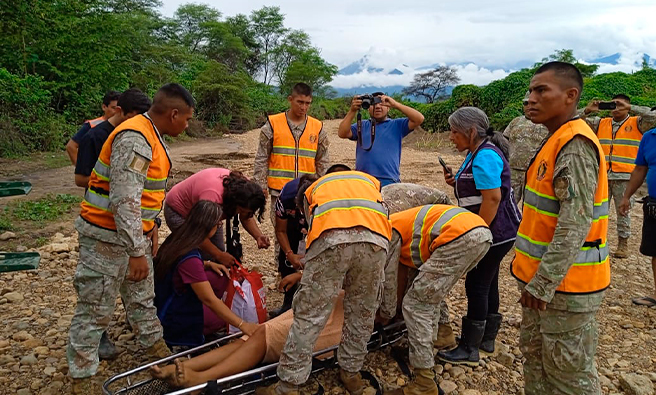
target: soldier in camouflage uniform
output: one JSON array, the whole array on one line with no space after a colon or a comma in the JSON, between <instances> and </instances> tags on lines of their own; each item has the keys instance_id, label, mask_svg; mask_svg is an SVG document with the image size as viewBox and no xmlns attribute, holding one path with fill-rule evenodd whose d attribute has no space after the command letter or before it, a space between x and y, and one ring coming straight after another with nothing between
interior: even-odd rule
<instances>
[{"instance_id":1,"label":"soldier in camouflage uniform","mask_svg":"<svg viewBox=\"0 0 656 395\"><path fill-rule=\"evenodd\" d=\"M299 395L299 387L307 381L311 371L311 358L314 345L332 310L337 296L343 287L345 291L344 304L344 324L337 356L340 368L339 377L350 395L359 395L374 390L366 385L359 372L362 367L367 351L366 345L373 330L375 314L380 302L380 291L383 278L383 268L389 242L388 238L362 225L345 229L335 228L324 230L310 245L306 253L306 262L299 288L293 299L294 320L281 355L277 372L280 381L272 386L257 389L255 395ZM302 208L310 228L309 239L313 230L314 212L323 206L319 205L312 212L308 201L304 197L307 185L299 190L297 205ZM309 188L316 188L327 177L334 177L346 174L350 176L364 173L354 172L338 172L321 178ZM331 191L341 188L338 182L329 182L321 186Z\"/></svg>"},{"instance_id":2,"label":"soldier in camouflage uniform","mask_svg":"<svg viewBox=\"0 0 656 395\"><path fill-rule=\"evenodd\" d=\"M445 193L439 190L415 184L407 183L395 183L383 187L381 192L385 203L389 209L390 215L402 211L415 207L432 204L446 204L450 205L451 201ZM453 331L450 325L450 317L447 302L443 299L440 305L439 314L435 316L433 339L434 346L439 350L446 350L454 348L457 345ZM418 271L411 271L409 274L408 284L411 284ZM396 289L396 283L393 288Z\"/></svg>"},{"instance_id":3,"label":"soldier in camouflage uniform","mask_svg":"<svg viewBox=\"0 0 656 395\"><path fill-rule=\"evenodd\" d=\"M478 263L488 251L492 243L492 234L483 221L476 216L481 224L432 251L429 258L417 269L409 269L418 273L408 280L408 286L402 304L403 317L408 330L408 336L410 347L410 363L414 367L416 380L406 387L385 392L386 395L420 395L437 394L438 390L433 380L435 376L431 368L435 365L432 346L434 327L431 323L437 315L444 298L458 281ZM397 314L397 283L401 257L401 248L404 243L397 228L401 226L413 226L413 224L399 224L393 215L392 220L394 229L385 266L385 277L382 301L379 314L384 319L391 319ZM452 206L452 210L459 210L473 217L476 215L463 209ZM422 210L427 210L435 206L423 205ZM413 239L419 234L415 225Z\"/></svg>"},{"instance_id":4,"label":"soldier in camouflage uniform","mask_svg":"<svg viewBox=\"0 0 656 395\"><path fill-rule=\"evenodd\" d=\"M539 149L543 141L547 135L548 131L543 125L533 123L529 118L527 114L528 96L528 92L523 101L523 106L525 115L517 117L510 122L502 134L509 140L511 146L509 162L511 169L511 182L514 193L515 202L519 204L523 195L525 173L531 160Z\"/></svg>"},{"instance_id":5,"label":"soldier in camouflage uniform","mask_svg":"<svg viewBox=\"0 0 656 395\"><path fill-rule=\"evenodd\" d=\"M652 112L650 107L634 105L630 103L630 99L625 95L616 95L613 99L617 108L611 111L611 118L612 138L606 144L610 145L610 152L616 154L606 160L613 161L621 158L621 154L617 157L617 148L623 144L621 136L616 139L617 133L622 127L631 129L628 121L633 117L637 117L636 121L638 132L642 134L656 126L656 112ZM614 253L614 258L625 258L629 256L628 241L631 235L631 215L622 215L618 208L626 190L631 176L631 171L627 169L623 171L615 171L613 166L609 165L608 173L609 195L614 201L617 217L618 246ZM600 134L600 125L602 118L591 115L599 111L599 100L594 100L583 109L579 110L579 114L599 137L601 142L605 137ZM635 156L628 158L632 166L635 160ZM636 147L639 143L635 142L628 142ZM633 206L633 198L629 201Z\"/></svg>"},{"instance_id":6,"label":"soldier in camouflage uniform","mask_svg":"<svg viewBox=\"0 0 656 395\"><path fill-rule=\"evenodd\" d=\"M78 300L70 328L67 355L70 375L73 379L72 394L100 393L94 378L98 367L98 345L102 333L107 327L115 309L116 297L120 294L125 305L126 314L140 345L146 348L149 355L160 358L171 354L162 338L162 329L154 306L153 269L152 256L157 252L157 225L145 236L142 225L142 197L153 152L147 140L145 131L127 129L110 137L111 144L111 156L108 181L109 187L109 204L116 230L107 229L92 223L81 216L76 219L75 226L79 233L79 260L74 279ZM146 117L154 126L155 133L176 136L184 131L193 113L193 98L184 88L176 84L167 84L159 90L149 111L134 118ZM93 199L88 190L83 203L83 213L86 208L92 210L96 207L88 201ZM91 176L89 191L94 189L94 183L99 176ZM101 173L100 163L94 171ZM162 137L157 137L164 148Z\"/></svg>"},{"instance_id":7,"label":"soldier in camouflage uniform","mask_svg":"<svg viewBox=\"0 0 656 395\"><path fill-rule=\"evenodd\" d=\"M555 164L553 185L559 204L559 213L554 235L539 263L535 274L529 282L519 281L523 317L520 332L520 348L525 359L524 367L525 395L563 394L574 395L601 394L599 379L594 360L598 337L596 315L604 296L604 290L585 294L563 293L556 291L572 266L591 228L595 192L598 186L600 161L605 165L594 142L583 136L575 136L558 152ZM530 84L529 113L532 119L545 125L551 137L565 122L575 122L576 107L582 86L582 79L577 69L571 65L557 62L546 64L536 72ZM513 275L518 278L515 269L518 253L513 264ZM524 210L524 221L528 218L526 204Z\"/></svg>"}]
</instances>

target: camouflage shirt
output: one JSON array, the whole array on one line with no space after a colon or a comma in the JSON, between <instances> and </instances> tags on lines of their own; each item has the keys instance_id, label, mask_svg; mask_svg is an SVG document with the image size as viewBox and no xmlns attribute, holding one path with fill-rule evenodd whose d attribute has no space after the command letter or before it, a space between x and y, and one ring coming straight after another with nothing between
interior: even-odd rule
<instances>
[{"instance_id":1,"label":"camouflage shirt","mask_svg":"<svg viewBox=\"0 0 656 395\"><path fill-rule=\"evenodd\" d=\"M651 111L650 107L643 106L631 105L630 114L626 117L633 116L638 116L638 128L641 133L643 133L656 127L656 111ZM595 116L586 115L583 108L577 112L586 121L596 135L598 131L599 125L602 118ZM617 173L609 170L608 177L609 181L616 180L630 180L630 173ZM612 121L612 134L614 139L619 128L624 122L626 120L619 122Z\"/></svg>"},{"instance_id":2,"label":"camouflage shirt","mask_svg":"<svg viewBox=\"0 0 656 395\"><path fill-rule=\"evenodd\" d=\"M384 202L388 208L390 214L392 214L415 207L433 204L452 204L446 193L436 189L415 184L407 183L394 183L383 187L381 191Z\"/></svg>"},{"instance_id":3,"label":"camouflage shirt","mask_svg":"<svg viewBox=\"0 0 656 395\"><path fill-rule=\"evenodd\" d=\"M543 125L534 123L524 116L519 116L512 120L502 134L509 140L511 147L509 162L511 169L517 170L526 171L531 160L541 146L542 143L548 134L548 130Z\"/></svg>"},{"instance_id":4,"label":"camouflage shirt","mask_svg":"<svg viewBox=\"0 0 656 395\"><path fill-rule=\"evenodd\" d=\"M563 147L556 160L554 172L554 183L555 193L560 203L560 210L554 236L545 253L535 275L524 288L533 296L549 303L549 308L578 312L595 311L603 301L604 292L580 295L556 293L556 289L560 284L574 261L589 231L593 218L594 197L598 181L599 161L596 147L584 137L575 137L572 141Z\"/></svg>"},{"instance_id":5,"label":"camouflage shirt","mask_svg":"<svg viewBox=\"0 0 656 395\"><path fill-rule=\"evenodd\" d=\"M130 165L137 155L149 162L152 158L152 150L145 138L138 132L126 131L117 135L113 142L110 160L110 208L113 212L117 230L116 232L94 226L79 218L76 222L76 228L80 234L109 243L123 245L129 255L135 257L145 255L146 251L150 247L150 243L143 232L141 217L141 198L146 178L145 172L134 170Z\"/></svg>"},{"instance_id":6,"label":"camouflage shirt","mask_svg":"<svg viewBox=\"0 0 656 395\"><path fill-rule=\"evenodd\" d=\"M268 163L269 157L273 149L273 131L268 120L261 129L259 140L258 150L255 158L254 167L253 180L260 185L263 189L268 187ZM328 152L329 142L326 131L322 128L318 136L318 146L315 158L316 173L323 176L330 165ZM298 142L305 128L307 119L297 125L288 120L288 124L295 140ZM280 191L270 189L271 196L278 196Z\"/></svg>"}]
</instances>

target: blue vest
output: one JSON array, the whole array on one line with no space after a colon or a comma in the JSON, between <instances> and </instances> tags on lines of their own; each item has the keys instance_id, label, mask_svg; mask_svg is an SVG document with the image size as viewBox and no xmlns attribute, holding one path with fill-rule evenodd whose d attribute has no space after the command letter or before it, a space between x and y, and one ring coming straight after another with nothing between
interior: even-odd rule
<instances>
[{"instance_id":1,"label":"blue vest","mask_svg":"<svg viewBox=\"0 0 656 395\"><path fill-rule=\"evenodd\" d=\"M511 185L511 173L509 163L499 148L492 143L486 140L478 148L471 156L469 161L465 165L460 175L456 178L455 193L459 206L465 208L478 215L482 201L482 194L476 188L472 168L475 157L482 149L490 149L496 152L501 158L503 162L503 169L501 177L501 199L496 216L490 226L493 237L493 245L515 240L521 219L521 215L518 208L514 202L513 192Z\"/></svg>"},{"instance_id":2,"label":"blue vest","mask_svg":"<svg viewBox=\"0 0 656 395\"><path fill-rule=\"evenodd\" d=\"M175 291L173 283L173 276L179 264L193 257L201 259L201 255L199 249L194 249L180 258L162 281L155 281L155 296L154 303L157 309L157 315L163 327L163 336L166 343L171 346L187 346L194 347L202 344L206 341L203 334L204 324L203 304L189 285L186 286L183 292L179 293Z\"/></svg>"}]
</instances>

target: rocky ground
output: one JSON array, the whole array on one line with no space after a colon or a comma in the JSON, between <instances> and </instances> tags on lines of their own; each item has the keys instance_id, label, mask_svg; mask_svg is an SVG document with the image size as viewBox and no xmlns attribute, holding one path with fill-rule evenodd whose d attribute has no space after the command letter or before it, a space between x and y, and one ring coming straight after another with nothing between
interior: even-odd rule
<instances>
[{"instance_id":1,"label":"rocky ground","mask_svg":"<svg viewBox=\"0 0 656 395\"><path fill-rule=\"evenodd\" d=\"M65 355L68 331L76 300L72 282L78 256L77 236L70 225L77 214L73 213L61 223L63 232L52 235L48 244L38 249L42 256L39 270L0 274L0 394L57 394L70 392ZM604 394L623 394L642 395L653 394L656 375L656 310L632 305L631 298L648 294L653 284L649 260L639 254L638 249L642 215L639 207L632 211L634 237L631 244L631 255L628 259L612 261L613 281L598 317L600 330L597 362L601 375ZM498 356L484 359L478 368L467 368L437 365L436 369L442 389L449 394L523 394L522 356L517 341L521 313L518 303L519 295L515 280L509 275L509 257L503 262L500 279L502 313L505 321L498 339ZM192 141L173 145L172 151L175 167L173 173L176 182L205 167L216 166L231 168L250 174L258 137L257 130L240 135L232 135L221 139ZM463 159L442 139L418 134L406 142L402 162L402 180L449 190L443 181L436 151L451 165L456 166ZM147 360L140 352L132 334L125 325L125 315L120 302L109 332L122 352L117 361L102 362L98 373L103 379L142 364ZM275 288L277 279L272 250L257 250L251 238L243 237L245 248L245 264L263 273L270 306L277 306L282 298ZM34 193L29 198L48 192L82 193L72 186L72 167L20 176L34 182ZM376 375L385 386L399 386L408 381L389 354L389 348L368 355L365 368ZM325 123L331 136L331 161L354 165L354 143L336 138L337 121L329 121ZM454 326L459 326L460 316L465 310L464 282L460 281L448 298ZM345 394L338 383L335 370L317 375L329 394ZM0 240L0 250L10 242L16 243L29 236L6 234ZM266 219L261 226L270 239L274 237L271 224ZM614 222L611 214L611 247L615 244ZM167 235L165 226L161 231L160 241Z\"/></svg>"}]
</instances>

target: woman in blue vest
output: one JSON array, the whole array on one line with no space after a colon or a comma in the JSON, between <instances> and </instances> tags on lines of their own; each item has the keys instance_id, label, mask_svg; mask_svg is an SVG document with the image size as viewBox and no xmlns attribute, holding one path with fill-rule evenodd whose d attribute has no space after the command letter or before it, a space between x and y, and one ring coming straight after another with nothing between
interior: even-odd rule
<instances>
[{"instance_id":1,"label":"woman in blue vest","mask_svg":"<svg viewBox=\"0 0 656 395\"><path fill-rule=\"evenodd\" d=\"M159 249L154 261L155 289L155 306L164 331L164 339L169 346L195 346L204 343L204 335L215 332L226 323L238 328L249 335L255 332L259 324L245 322L228 308L220 299L227 285L228 271L224 266L211 262L206 263L202 260L199 248L202 242L216 232L217 226L222 218L222 209L217 203L201 199L192 208L184 223L169 235Z\"/></svg>"},{"instance_id":2,"label":"woman in blue vest","mask_svg":"<svg viewBox=\"0 0 656 395\"><path fill-rule=\"evenodd\" d=\"M454 112L448 119L451 129L450 139L460 152L467 151L466 159L454 177L450 169L445 169L445 181L455 189L458 205L480 215L490 227L493 237L493 245L476 267L467 274L465 283L468 302L467 316L463 317L461 338L457 348L448 352L438 353L438 359L454 364L479 365L479 350L486 354L492 354L502 317L499 313L499 300L498 281L499 267L502 260L513 246L521 218L521 214L514 202L508 159L509 153L509 143L500 133L494 132L485 113L480 109L473 107L463 107Z\"/></svg>"}]
</instances>

